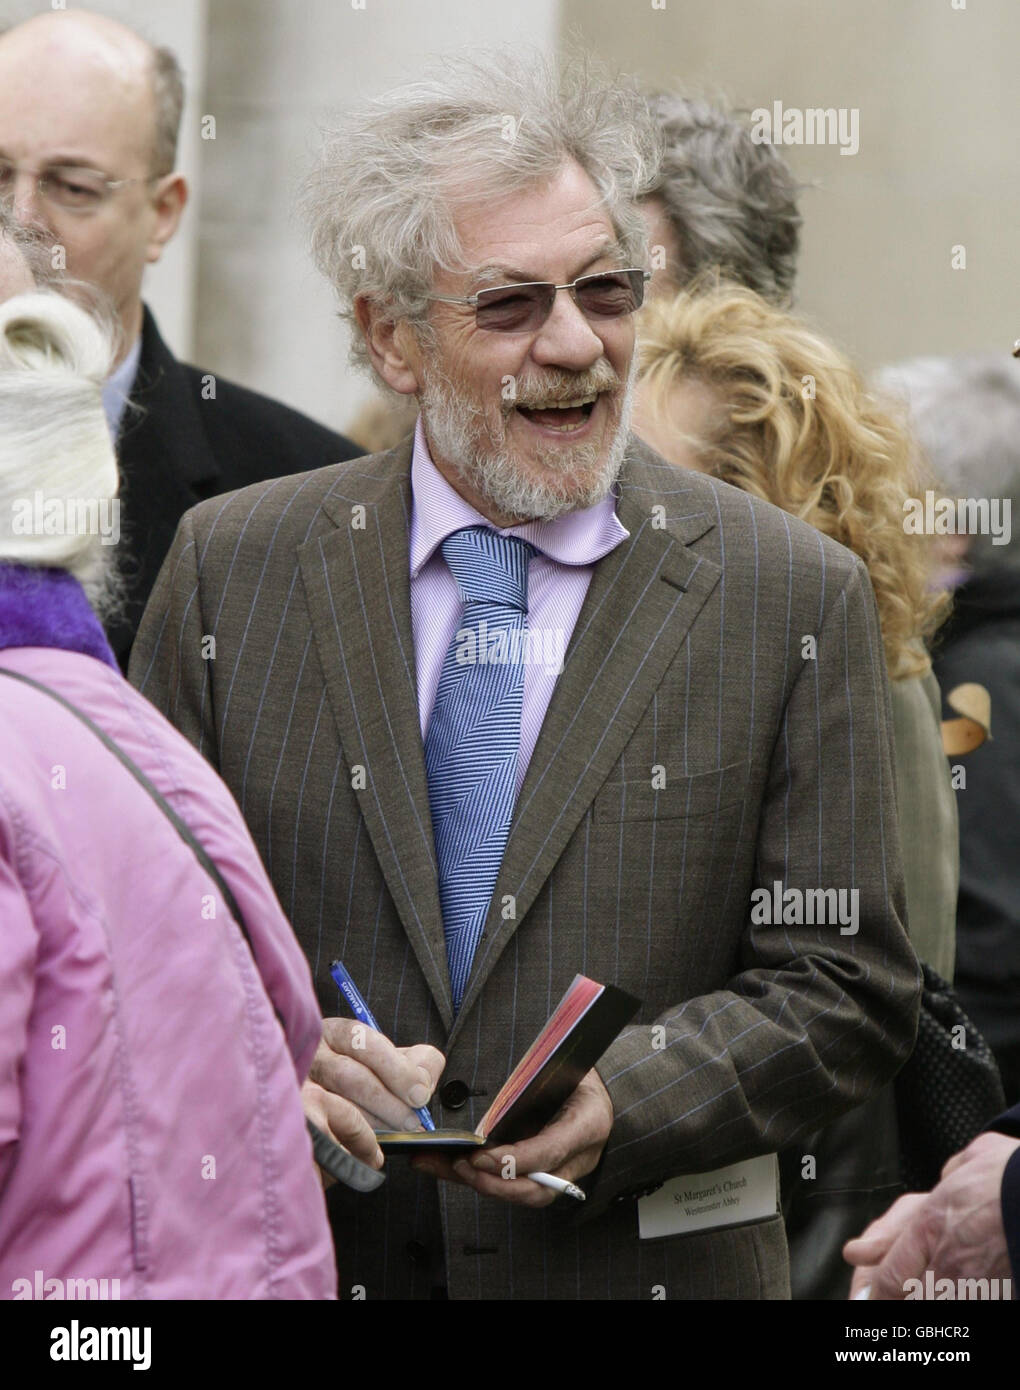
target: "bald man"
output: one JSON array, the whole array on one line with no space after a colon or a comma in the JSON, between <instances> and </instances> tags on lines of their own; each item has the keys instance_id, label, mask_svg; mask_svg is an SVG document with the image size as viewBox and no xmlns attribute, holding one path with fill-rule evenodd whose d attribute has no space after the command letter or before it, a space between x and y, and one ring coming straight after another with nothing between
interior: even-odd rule
<instances>
[{"instance_id":1,"label":"bald man","mask_svg":"<svg viewBox=\"0 0 1020 1390\"><path fill-rule=\"evenodd\" d=\"M122 335L120 360L103 393L111 428L118 440L129 603L126 614L108 634L124 670L143 608L184 511L205 498L269 478L297 473L355 456L360 451L347 440L277 402L178 362L168 350L142 297L143 274L175 234L188 196L187 180L174 167L183 96L181 73L172 52L155 48L121 24L84 10L47 12L0 34L0 198L10 198L16 220L46 235L57 266L61 247L67 274L100 287L114 304Z\"/></svg>"}]
</instances>

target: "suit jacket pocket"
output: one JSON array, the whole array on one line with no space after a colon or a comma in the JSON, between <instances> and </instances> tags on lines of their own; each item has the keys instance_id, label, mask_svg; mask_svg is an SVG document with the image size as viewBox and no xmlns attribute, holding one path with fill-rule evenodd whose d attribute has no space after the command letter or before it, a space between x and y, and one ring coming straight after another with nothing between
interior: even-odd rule
<instances>
[{"instance_id":1,"label":"suit jacket pocket","mask_svg":"<svg viewBox=\"0 0 1020 1390\"><path fill-rule=\"evenodd\" d=\"M749 762L745 760L710 771L689 776L671 776L667 768L658 780L664 783L660 786L654 785L651 768L647 779L606 782L591 806L595 822L617 822L635 820L657 820L712 816L725 807L741 802L746 792L749 775Z\"/></svg>"}]
</instances>

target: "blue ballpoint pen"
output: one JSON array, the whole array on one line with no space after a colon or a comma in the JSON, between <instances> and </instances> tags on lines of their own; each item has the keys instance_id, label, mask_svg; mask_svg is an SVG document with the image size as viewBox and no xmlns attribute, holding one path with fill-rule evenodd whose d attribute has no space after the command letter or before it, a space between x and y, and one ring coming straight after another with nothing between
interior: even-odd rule
<instances>
[{"instance_id":1,"label":"blue ballpoint pen","mask_svg":"<svg viewBox=\"0 0 1020 1390\"><path fill-rule=\"evenodd\" d=\"M339 960L334 960L330 967L330 972L341 993L348 1003L356 1019L375 1032L382 1032L381 1028L371 1012L366 1002L343 965ZM425 1131L435 1131L435 1125L426 1106L415 1111Z\"/></svg>"}]
</instances>

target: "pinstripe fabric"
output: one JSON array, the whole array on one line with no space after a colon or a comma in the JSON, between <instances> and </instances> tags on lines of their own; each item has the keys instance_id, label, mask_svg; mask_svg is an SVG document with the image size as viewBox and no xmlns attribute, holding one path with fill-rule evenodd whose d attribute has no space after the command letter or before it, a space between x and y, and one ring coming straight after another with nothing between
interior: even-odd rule
<instances>
[{"instance_id":1,"label":"pinstripe fabric","mask_svg":"<svg viewBox=\"0 0 1020 1390\"><path fill-rule=\"evenodd\" d=\"M912 1046L917 1004L917 967L902 929L903 895L889 747L890 710L874 596L859 560L790 516L712 479L675 470L634 440L624 468L618 514L631 536L598 563L515 807L509 838L461 1008L454 1018L445 953L415 676L409 593L410 440L398 450L211 500L185 516L136 643L131 676L220 770L237 797L314 971L323 1011L340 1012L327 962L341 954L396 1042L430 1041L447 1052L447 1073L476 1093L462 1110L435 1105L437 1123L472 1127L577 970L638 993L645 1007L599 1063L617 1118L585 1211L524 1212L419 1178L396 1162L379 1194L330 1197L344 1290L362 1284L368 1297L421 1297L445 1279L453 1297L650 1298L657 1285L670 1297L784 1297L789 1286L781 1221L639 1243L633 1194L676 1173L703 1170L783 1146L853 1104L892 1074ZM789 886L858 889L860 929L751 920L750 892L778 880Z\"/></svg>"},{"instance_id":2,"label":"pinstripe fabric","mask_svg":"<svg viewBox=\"0 0 1020 1390\"><path fill-rule=\"evenodd\" d=\"M513 809L520 742L528 600L528 567L534 548L514 537L500 535L490 528L470 527L453 534L444 541L441 549L463 600L461 625L453 637L443 666L424 748L443 921L454 1008L459 1008L472 960L505 849Z\"/></svg>"}]
</instances>

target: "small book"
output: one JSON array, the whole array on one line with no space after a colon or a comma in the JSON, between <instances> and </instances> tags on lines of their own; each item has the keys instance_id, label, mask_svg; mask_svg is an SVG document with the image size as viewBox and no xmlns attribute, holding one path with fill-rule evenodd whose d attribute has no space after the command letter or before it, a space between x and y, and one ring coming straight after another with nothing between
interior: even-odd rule
<instances>
[{"instance_id":1,"label":"small book","mask_svg":"<svg viewBox=\"0 0 1020 1390\"><path fill-rule=\"evenodd\" d=\"M450 1129L406 1132L377 1131L376 1138L384 1153L410 1153L431 1149L473 1148L531 1137L548 1122L640 1008L640 1001L616 986L601 984L577 974L545 1026L509 1077L474 1132Z\"/></svg>"}]
</instances>

